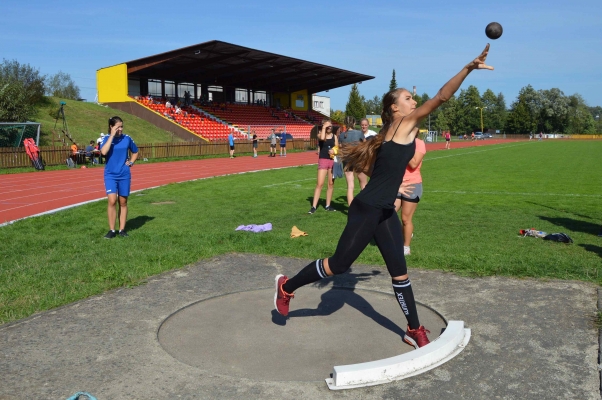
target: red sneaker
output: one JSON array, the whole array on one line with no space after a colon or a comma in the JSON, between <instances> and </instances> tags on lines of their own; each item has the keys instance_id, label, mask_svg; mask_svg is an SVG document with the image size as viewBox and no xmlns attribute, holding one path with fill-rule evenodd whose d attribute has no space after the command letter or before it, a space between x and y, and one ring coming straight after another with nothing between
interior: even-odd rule
<instances>
[{"instance_id":1,"label":"red sneaker","mask_svg":"<svg viewBox=\"0 0 602 400\"><path fill-rule=\"evenodd\" d=\"M406 333L404 338L404 342L413 346L417 349L426 345L430 343L430 342L426 334L431 332L423 327L425 326L421 326L414 330L407 327Z\"/></svg>"},{"instance_id":2,"label":"red sneaker","mask_svg":"<svg viewBox=\"0 0 602 400\"><path fill-rule=\"evenodd\" d=\"M290 299L294 298L294 294L290 294L285 292L282 287L289 279L285 276L280 274L275 277L276 292L274 296L274 304L276 309L282 316L288 316Z\"/></svg>"}]
</instances>

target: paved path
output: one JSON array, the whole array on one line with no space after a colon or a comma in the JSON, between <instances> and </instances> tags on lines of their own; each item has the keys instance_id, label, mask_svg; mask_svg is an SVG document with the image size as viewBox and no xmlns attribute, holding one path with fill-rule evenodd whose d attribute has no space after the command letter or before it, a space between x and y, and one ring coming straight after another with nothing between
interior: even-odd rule
<instances>
[{"instance_id":1,"label":"paved path","mask_svg":"<svg viewBox=\"0 0 602 400\"><path fill-rule=\"evenodd\" d=\"M86 202L105 198L103 178L104 168L62 170L0 175L0 225L20 219ZM297 153L291 153L286 157L269 158L265 153L256 158L249 156L237 157L233 159L219 158L146 164L139 162L132 168L132 191L140 190L167 184L224 175L318 163L315 151ZM454 148L491 145L511 142L508 140L487 140L475 142L453 142ZM428 151L444 149L444 142L426 145Z\"/></svg>"},{"instance_id":2,"label":"paved path","mask_svg":"<svg viewBox=\"0 0 602 400\"><path fill-rule=\"evenodd\" d=\"M306 365L308 355L324 361L369 354L400 354L406 346L391 331L405 327L405 321L391 293L390 279L384 268L354 264L351 272L322 282L326 284L355 289L354 299L324 315L306 309L308 302L318 303L317 288L300 288L291 303L291 319L274 319L272 299L273 276L278 273L291 275L310 261L305 260L243 254L228 254L150 278L146 284L112 291L52 310L0 327L0 399L64 399L78 391L88 391L99 399L424 399L434 400L477 399L599 399L598 333L593 324L597 300L596 287L582 282L526 279L519 280L497 277L473 279L442 272L409 269L417 300L435 309L449 320L463 320L472 331L472 338L465 350L449 362L421 375L384 385L331 393L323 380L331 373L332 363ZM225 334L210 341L197 340L190 354L172 356L162 342L161 325L169 316L190 305L194 315L206 301L205 316L179 320L182 338L204 325L218 326ZM258 298L265 288L264 308L252 312L257 320L249 320L248 303L235 308L236 300ZM375 311L353 314L352 308L364 299L369 301ZM270 351L262 350L270 339L260 335L272 335L276 347ZM221 314L213 307L220 301L227 305ZM238 360L234 348L253 360ZM378 330L390 339L376 340ZM390 322L384 325L377 312ZM314 344L317 337L323 342Z\"/></svg>"}]
</instances>

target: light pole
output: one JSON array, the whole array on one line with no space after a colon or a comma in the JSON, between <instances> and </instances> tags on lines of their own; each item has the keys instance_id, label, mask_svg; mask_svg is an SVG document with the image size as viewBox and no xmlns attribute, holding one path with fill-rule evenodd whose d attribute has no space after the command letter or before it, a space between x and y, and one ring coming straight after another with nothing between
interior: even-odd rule
<instances>
[{"instance_id":1,"label":"light pole","mask_svg":"<svg viewBox=\"0 0 602 400\"><path fill-rule=\"evenodd\" d=\"M480 109L480 113L481 129L481 133L485 133L482 131L484 130L483 123L483 109L484 109L488 108L486 106L484 107L475 107L475 109Z\"/></svg>"}]
</instances>

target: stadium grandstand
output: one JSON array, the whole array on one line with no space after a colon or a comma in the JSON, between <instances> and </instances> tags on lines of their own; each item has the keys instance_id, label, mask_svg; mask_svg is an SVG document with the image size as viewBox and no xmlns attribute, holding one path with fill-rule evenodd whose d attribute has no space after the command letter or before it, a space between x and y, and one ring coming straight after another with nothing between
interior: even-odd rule
<instances>
[{"instance_id":1,"label":"stadium grandstand","mask_svg":"<svg viewBox=\"0 0 602 400\"><path fill-rule=\"evenodd\" d=\"M325 115L312 109L312 94L368 80L374 77L319 64L218 41L210 41L100 69L97 74L98 101L116 109L122 110L142 118L186 140L224 141L229 133L233 133L238 139L246 139L253 130L262 139L274 129L290 134L295 138L308 139L312 129Z\"/></svg>"}]
</instances>

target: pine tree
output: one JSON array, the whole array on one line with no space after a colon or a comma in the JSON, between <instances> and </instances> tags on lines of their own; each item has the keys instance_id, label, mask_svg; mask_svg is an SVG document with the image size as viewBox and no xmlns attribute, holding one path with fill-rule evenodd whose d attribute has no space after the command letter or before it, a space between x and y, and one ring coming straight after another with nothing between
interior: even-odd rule
<instances>
[{"instance_id":1,"label":"pine tree","mask_svg":"<svg viewBox=\"0 0 602 400\"><path fill-rule=\"evenodd\" d=\"M357 85L358 84L354 84L351 89L348 101L346 105L345 114L353 116L357 120L355 121L359 121L366 117L366 112L363 104L361 98Z\"/></svg>"},{"instance_id":2,"label":"pine tree","mask_svg":"<svg viewBox=\"0 0 602 400\"><path fill-rule=\"evenodd\" d=\"M397 89L397 85L396 78L395 69L393 69L392 73L392 77L389 86L389 91L391 91Z\"/></svg>"}]
</instances>

